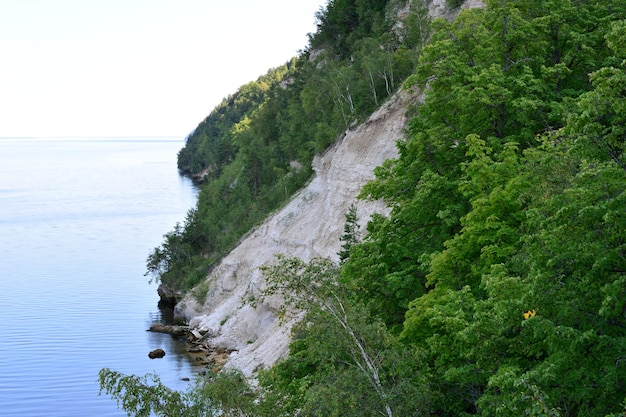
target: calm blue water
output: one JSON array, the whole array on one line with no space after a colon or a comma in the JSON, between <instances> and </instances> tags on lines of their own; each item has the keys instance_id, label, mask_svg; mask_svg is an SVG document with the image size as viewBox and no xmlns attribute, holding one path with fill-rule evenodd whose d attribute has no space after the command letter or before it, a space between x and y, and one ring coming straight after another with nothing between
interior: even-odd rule
<instances>
[{"instance_id":1,"label":"calm blue water","mask_svg":"<svg viewBox=\"0 0 626 417\"><path fill-rule=\"evenodd\" d=\"M185 390L184 377L193 377L197 370L184 354L183 348L168 336L145 331L151 322L160 320L155 284L150 285L144 276L146 259L151 249L162 243L162 235L184 220L187 210L195 205L197 193L191 182L177 174L176 154L183 145L182 140L117 139L113 140L5 139L0 138L0 416L125 416L110 398L98 395L97 373L101 368L107 367L129 374L157 373L169 387ZM163 348L167 353L164 359L150 360L146 354L154 348Z\"/></svg>"}]
</instances>

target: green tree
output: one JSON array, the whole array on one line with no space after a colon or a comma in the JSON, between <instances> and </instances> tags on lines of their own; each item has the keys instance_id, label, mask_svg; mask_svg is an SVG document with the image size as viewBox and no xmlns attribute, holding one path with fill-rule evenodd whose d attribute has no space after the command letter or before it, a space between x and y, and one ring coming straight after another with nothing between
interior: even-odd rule
<instances>
[{"instance_id":1,"label":"green tree","mask_svg":"<svg viewBox=\"0 0 626 417\"><path fill-rule=\"evenodd\" d=\"M349 300L343 287L338 284L339 270L330 260L318 259L306 263L296 258L280 257L277 264L263 268L267 281L267 287L261 298L279 293L285 298L284 313L306 310L306 316L297 330L289 359L272 369L264 383L266 387L277 389L270 397L282 404L287 403L309 415L329 416L408 415L428 415L428 391L418 370L416 358L403 354L381 322L370 318L363 308Z\"/></svg>"},{"instance_id":2,"label":"green tree","mask_svg":"<svg viewBox=\"0 0 626 417\"><path fill-rule=\"evenodd\" d=\"M579 102L579 111L573 112L569 120L569 132L578 137L578 143L583 145L588 157L604 160L608 158L613 162L626 169L625 155L626 151L626 121L625 117L626 105L624 94L626 87L626 55L624 51L626 47L626 21L622 20L612 23L611 30L606 36L607 44L613 55L608 58L605 66L589 74L593 89L580 97Z\"/></svg>"},{"instance_id":3,"label":"green tree","mask_svg":"<svg viewBox=\"0 0 626 417\"><path fill-rule=\"evenodd\" d=\"M622 396L617 360L623 341L617 315L600 324L599 312L620 311L621 260L615 253L623 253L622 218L615 210L622 202L623 169L616 163L624 152L620 148L622 71L617 65L618 52L608 53L602 37L619 44L623 4L557 1L492 1L485 10L466 11L453 23L439 22L431 43L425 48L416 73L406 84L428 87L426 98L409 125L408 137L399 142L400 157L376 170L377 179L364 189L363 195L384 199L393 208L389 219L378 217L368 226L369 235L353 251L342 272L342 277L375 315L389 322L406 311L402 340L426 353L427 370L436 393L434 407L439 414L519 415L521 409L529 413L602 415L614 411ZM605 392L610 392L611 401L596 400ZM603 310L601 299L615 307ZM583 79L592 71L591 84ZM593 369L593 360L604 364ZM609 376L599 382L603 371Z\"/></svg>"},{"instance_id":4,"label":"green tree","mask_svg":"<svg viewBox=\"0 0 626 417\"><path fill-rule=\"evenodd\" d=\"M238 371L223 371L218 374L211 373L204 377L198 379L192 387L184 392L172 390L164 385L158 376L151 374L140 377L127 375L108 369L102 369L99 374L100 392L111 396L117 403L129 416L140 417L156 416L169 417L173 416L188 417L211 417L222 416L239 417L259 415L255 401L256 396L253 390L243 376Z\"/></svg>"},{"instance_id":5,"label":"green tree","mask_svg":"<svg viewBox=\"0 0 626 417\"><path fill-rule=\"evenodd\" d=\"M400 35L405 46L410 49L421 51L426 44L431 34L431 20L428 13L428 8L424 0L411 0L409 3L409 14L404 21L400 33Z\"/></svg>"},{"instance_id":6,"label":"green tree","mask_svg":"<svg viewBox=\"0 0 626 417\"><path fill-rule=\"evenodd\" d=\"M184 231L176 230L164 238L170 239L154 251L148 261L149 272L155 272L158 280L184 291L189 289L202 278L208 268L236 244L243 234L282 204L310 178L313 156L327 149L342 132L364 118L412 71L416 54L407 43L403 45L391 29L395 25L396 15L387 9L388 0L340 0L331 2L317 14L319 30L310 37L310 45L298 56L242 87L234 94L224 99L188 137L178 156L178 164L181 171L203 185L193 220L184 224ZM182 242L190 247L191 263L174 253L168 254L169 249L180 249L181 245L171 245L171 239L180 235ZM364 49L369 53L362 53L361 48L370 41L380 47ZM362 74L370 74L369 82Z\"/></svg>"},{"instance_id":7,"label":"green tree","mask_svg":"<svg viewBox=\"0 0 626 417\"><path fill-rule=\"evenodd\" d=\"M345 215L344 233L339 240L343 241L341 250L338 254L341 262L344 262L350 255L350 251L353 246L359 242L360 238L360 234L359 232L360 228L356 205L354 203L350 205L348 212Z\"/></svg>"}]
</instances>

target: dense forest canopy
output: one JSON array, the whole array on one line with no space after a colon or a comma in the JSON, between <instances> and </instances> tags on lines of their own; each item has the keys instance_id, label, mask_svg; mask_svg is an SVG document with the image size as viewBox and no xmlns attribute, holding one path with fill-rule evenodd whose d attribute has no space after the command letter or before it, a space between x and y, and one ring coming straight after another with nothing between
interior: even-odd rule
<instances>
[{"instance_id":1,"label":"dense forest canopy","mask_svg":"<svg viewBox=\"0 0 626 417\"><path fill-rule=\"evenodd\" d=\"M237 372L225 372L201 380L193 391L175 395L156 381L125 376L110 370L101 371L102 387L117 399L135 399L123 408L139 416L137 403L168 416L167 406L184 415L315 416L472 416L626 416L626 0L488 0L486 8L464 10L454 22L433 21L431 39L422 49L415 36L397 36L389 19L390 2L335 0L320 15L318 32L311 37L311 46L324 49L324 65L310 59L311 49L300 57L289 88L279 87L286 107L274 108L279 125L286 109L312 141L320 123L341 130L367 112L387 91L384 69L394 68L394 87L425 89L427 98L413 112L406 136L398 142L399 157L376 169L376 179L366 186L360 198L382 198L392 210L389 216L374 216L363 239L344 247L340 266L326 260L303 261L286 257L264 271L268 281L267 295L283 293L287 304L307 309L307 317L295 328L289 357L259 375L259 386L253 390ZM254 206L263 201L262 184L241 175ZM369 84L369 62L378 52L397 66L376 66L377 83ZM310 79L336 93L311 99ZM265 101L247 117L250 128L257 114L266 114L271 101ZM325 130L329 137L305 148L314 152L327 145L337 131ZM292 157L306 167L307 156L275 152L286 157L285 173ZM349 236L350 222L358 213L347 213L346 231ZM373 41L375 54L359 53ZM192 215L185 229L202 218ZM285 140L286 129L272 132ZM351 88L332 90L343 81ZM418 6L411 19L423 17ZM319 106L318 112L306 113L311 105ZM236 142L244 154L243 140Z\"/></svg>"}]
</instances>

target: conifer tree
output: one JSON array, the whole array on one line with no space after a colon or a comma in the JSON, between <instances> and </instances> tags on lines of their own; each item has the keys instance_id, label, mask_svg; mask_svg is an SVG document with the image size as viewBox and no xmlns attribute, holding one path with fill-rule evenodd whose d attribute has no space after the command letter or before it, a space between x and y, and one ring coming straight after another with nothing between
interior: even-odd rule
<instances>
[{"instance_id":1,"label":"conifer tree","mask_svg":"<svg viewBox=\"0 0 626 417\"><path fill-rule=\"evenodd\" d=\"M358 222L359 220L357 213L357 208L353 202L350 206L348 211L345 215L346 221L344 225L344 233L340 239L343 243L341 251L338 254L342 263L350 256L350 251L353 246L359 242L359 232L360 226Z\"/></svg>"}]
</instances>

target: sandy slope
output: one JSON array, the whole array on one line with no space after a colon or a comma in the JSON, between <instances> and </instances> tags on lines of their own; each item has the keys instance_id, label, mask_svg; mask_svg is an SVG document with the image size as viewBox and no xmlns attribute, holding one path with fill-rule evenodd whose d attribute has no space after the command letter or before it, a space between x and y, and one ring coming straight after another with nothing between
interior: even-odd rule
<instances>
[{"instance_id":1,"label":"sandy slope","mask_svg":"<svg viewBox=\"0 0 626 417\"><path fill-rule=\"evenodd\" d=\"M238 350L231 355L229 365L239 368L249 376L262 366L270 365L287 353L291 321L279 324L276 316L281 301L275 297L254 308L244 302L256 294L265 281L257 267L274 261L276 254L285 254L307 260L317 257L329 257L336 259L341 246L340 240L345 222L345 214L352 203L356 204L362 231L373 212L385 213L387 209L381 202L356 201L356 197L364 184L374 177L373 170L385 160L397 156L395 142L402 137L406 122L405 111L408 102L416 98L400 92L393 97L363 124L348 132L322 156L316 158L314 162L315 175L311 182L293 198L289 204L268 218L227 255L208 277L204 285L208 290L202 305L192 296L185 298L177 307L177 313L187 319L192 327L209 333L207 340L210 345Z\"/></svg>"},{"instance_id":2,"label":"sandy slope","mask_svg":"<svg viewBox=\"0 0 626 417\"><path fill-rule=\"evenodd\" d=\"M220 262L200 287L208 290L202 303L192 296L186 297L177 307L177 314L185 318L191 326L208 334L207 341L209 345L235 350L227 364L241 370L249 377L263 367L267 367L288 353L289 332L295 318L282 323L277 320L280 298L269 299L253 308L246 300L253 299L265 282L257 267L274 261L277 254L299 257L306 261L316 257L338 258L346 213L351 204L356 203L362 231L373 212L387 213L387 208L380 202L357 201L356 197L365 183L374 178L373 170L385 160L397 156L396 141L403 136L406 123L405 111L408 105L419 97L400 91L391 98L364 123L346 133L323 155L314 160L315 175L309 185L298 193L285 207L269 217ZM445 0L428 1L430 16L454 19L459 12L447 10ZM484 7L482 0L467 0L463 8Z\"/></svg>"}]
</instances>

